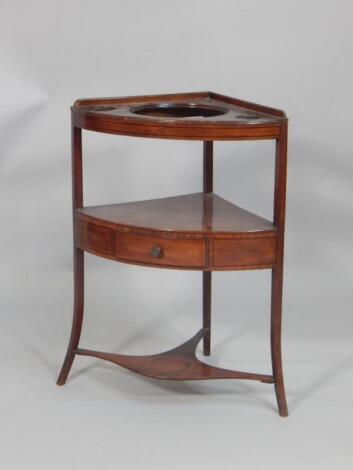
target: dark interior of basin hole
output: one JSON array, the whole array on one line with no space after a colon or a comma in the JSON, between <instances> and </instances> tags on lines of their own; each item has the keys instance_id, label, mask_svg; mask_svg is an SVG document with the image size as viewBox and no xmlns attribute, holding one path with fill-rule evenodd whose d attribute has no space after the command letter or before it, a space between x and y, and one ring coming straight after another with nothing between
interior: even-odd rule
<instances>
[{"instance_id":1,"label":"dark interior of basin hole","mask_svg":"<svg viewBox=\"0 0 353 470\"><path fill-rule=\"evenodd\" d=\"M133 107L130 111L135 114L139 115L155 117L177 118L198 117L212 117L222 115L229 111L225 108L208 105L202 105L187 103L163 103L159 104L150 104Z\"/></svg>"}]
</instances>

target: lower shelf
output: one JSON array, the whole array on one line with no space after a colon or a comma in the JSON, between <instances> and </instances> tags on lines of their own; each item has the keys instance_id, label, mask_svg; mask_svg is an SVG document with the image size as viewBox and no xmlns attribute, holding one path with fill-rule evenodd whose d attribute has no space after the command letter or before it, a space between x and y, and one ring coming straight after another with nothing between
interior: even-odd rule
<instances>
[{"instance_id":1,"label":"lower shelf","mask_svg":"<svg viewBox=\"0 0 353 470\"><path fill-rule=\"evenodd\" d=\"M277 230L273 223L235 205L212 193L197 193L145 201L81 208L75 212L75 239L78 248L93 254L121 262L153 267L207 271L217 270L272 269L276 262L277 238Z\"/></svg>"},{"instance_id":2,"label":"lower shelf","mask_svg":"<svg viewBox=\"0 0 353 470\"><path fill-rule=\"evenodd\" d=\"M90 356L102 359L116 364L136 373L147 377L165 380L199 380L222 379L234 379L257 380L266 383L275 383L274 376L269 375L229 370L209 365L202 362L196 357L196 349L199 342L207 333L207 329L201 329L198 333L189 340L181 345L175 348L162 353L152 355L140 356L115 354L79 348L74 351L78 355Z\"/></svg>"}]
</instances>

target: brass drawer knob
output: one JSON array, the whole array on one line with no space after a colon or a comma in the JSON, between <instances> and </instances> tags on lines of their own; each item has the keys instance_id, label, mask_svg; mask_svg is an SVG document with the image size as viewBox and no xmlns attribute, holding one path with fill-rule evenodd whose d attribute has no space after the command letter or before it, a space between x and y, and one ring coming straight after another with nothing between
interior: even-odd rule
<instances>
[{"instance_id":1,"label":"brass drawer knob","mask_svg":"<svg viewBox=\"0 0 353 470\"><path fill-rule=\"evenodd\" d=\"M159 246L153 246L150 253L152 257L157 258L162 258L163 256L163 251L161 247Z\"/></svg>"}]
</instances>

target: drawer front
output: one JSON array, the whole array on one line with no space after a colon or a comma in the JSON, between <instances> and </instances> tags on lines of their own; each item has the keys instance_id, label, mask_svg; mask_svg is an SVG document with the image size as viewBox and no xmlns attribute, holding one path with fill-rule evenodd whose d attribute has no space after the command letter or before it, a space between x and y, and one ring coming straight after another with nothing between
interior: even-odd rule
<instances>
[{"instance_id":1,"label":"drawer front","mask_svg":"<svg viewBox=\"0 0 353 470\"><path fill-rule=\"evenodd\" d=\"M81 249L86 250L91 252L108 256L113 256L113 252L114 246L113 242L114 238L114 233L111 229L77 219L76 224L77 244Z\"/></svg>"},{"instance_id":2,"label":"drawer front","mask_svg":"<svg viewBox=\"0 0 353 470\"><path fill-rule=\"evenodd\" d=\"M238 239L219 239L214 240L213 251L213 263L215 267L238 266L265 265L273 264L275 261L276 237L270 237L268 238Z\"/></svg>"},{"instance_id":3,"label":"drawer front","mask_svg":"<svg viewBox=\"0 0 353 470\"><path fill-rule=\"evenodd\" d=\"M116 232L116 258L138 263L139 262L153 265L170 266L192 268L201 268L205 266L206 252L206 240L200 240L178 239L176 240L166 239Z\"/></svg>"}]
</instances>

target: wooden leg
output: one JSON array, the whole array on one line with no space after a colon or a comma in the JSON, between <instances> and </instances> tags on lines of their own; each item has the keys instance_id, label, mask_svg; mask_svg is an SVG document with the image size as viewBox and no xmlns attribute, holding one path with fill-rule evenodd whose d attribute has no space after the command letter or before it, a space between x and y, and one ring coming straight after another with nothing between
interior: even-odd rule
<instances>
[{"instance_id":1,"label":"wooden leg","mask_svg":"<svg viewBox=\"0 0 353 470\"><path fill-rule=\"evenodd\" d=\"M72 365L75 356L75 352L78 346L82 327L84 306L84 252L75 246L74 251L74 307L72 329L67 352L61 371L57 380L57 385L64 385L66 381Z\"/></svg>"},{"instance_id":2,"label":"wooden leg","mask_svg":"<svg viewBox=\"0 0 353 470\"><path fill-rule=\"evenodd\" d=\"M205 334L203 338L203 353L206 357L210 355L211 331L211 290L212 272L203 272L203 327ZM203 141L203 193L213 193L213 141ZM206 207L204 207L203 217L204 217L203 223L206 225L211 223L213 211L213 203L211 198L209 201L205 201Z\"/></svg>"},{"instance_id":3,"label":"wooden leg","mask_svg":"<svg viewBox=\"0 0 353 470\"><path fill-rule=\"evenodd\" d=\"M283 272L283 267L280 266L272 270L272 288L271 311L271 347L272 361L273 375L275 379L275 389L280 417L284 417L288 416L288 412L286 400L283 375L281 351L281 327L282 305L282 294Z\"/></svg>"},{"instance_id":4,"label":"wooden leg","mask_svg":"<svg viewBox=\"0 0 353 470\"><path fill-rule=\"evenodd\" d=\"M203 272L203 327L205 331L205 335L203 339L203 353L206 357L210 355L211 331L211 290L212 272Z\"/></svg>"}]
</instances>

